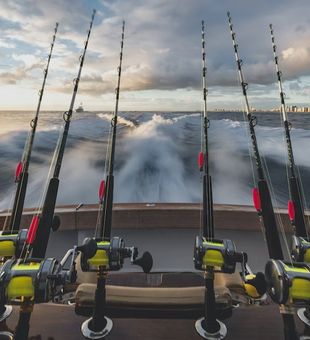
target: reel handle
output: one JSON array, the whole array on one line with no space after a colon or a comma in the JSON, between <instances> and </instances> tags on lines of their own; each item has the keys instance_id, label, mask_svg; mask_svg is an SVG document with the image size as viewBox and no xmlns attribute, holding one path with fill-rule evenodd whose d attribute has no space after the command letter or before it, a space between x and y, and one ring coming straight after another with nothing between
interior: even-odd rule
<instances>
[{"instance_id":1,"label":"reel handle","mask_svg":"<svg viewBox=\"0 0 310 340\"><path fill-rule=\"evenodd\" d=\"M144 273L150 273L151 270L153 266L153 259L151 254L148 251L143 253L142 257L133 260L132 263L133 265L137 265L141 267Z\"/></svg>"},{"instance_id":2,"label":"reel handle","mask_svg":"<svg viewBox=\"0 0 310 340\"><path fill-rule=\"evenodd\" d=\"M86 238L83 243L83 245L76 247L76 250L82 252L86 258L90 258L94 257L97 251L97 242L92 238Z\"/></svg>"}]
</instances>

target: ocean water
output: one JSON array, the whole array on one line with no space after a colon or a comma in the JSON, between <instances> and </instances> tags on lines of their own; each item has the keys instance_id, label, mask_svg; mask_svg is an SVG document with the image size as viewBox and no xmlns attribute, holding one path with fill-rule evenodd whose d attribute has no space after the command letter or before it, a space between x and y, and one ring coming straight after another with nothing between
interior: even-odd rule
<instances>
[{"instance_id":1,"label":"ocean water","mask_svg":"<svg viewBox=\"0 0 310 340\"><path fill-rule=\"evenodd\" d=\"M121 112L118 127L115 169L115 202L200 202L202 196L201 177L197 165L197 157L200 150L201 134L200 113L190 112L185 113L159 112ZM112 114L107 112L74 113L60 176L60 186L57 204L98 203L98 183L104 178L104 171L108 136ZM209 112L210 124L209 132L210 160L215 203L223 203L252 205L251 190L254 184L249 150L251 150L247 133L247 124L241 112ZM29 123L33 116L32 112L2 112L0 114L0 211L10 208L15 186L14 180L15 168L21 157L29 129ZM256 129L260 152L266 164L274 192L274 202L276 207L285 206L288 199L288 192L286 170L286 148L279 112L257 112L258 123ZM26 207L37 207L41 201L53 152L63 124L62 112L41 112L30 165L29 184L26 199ZM291 133L295 159L299 167L307 204L310 204L310 113L296 113L289 116L292 126Z\"/></svg>"}]
</instances>

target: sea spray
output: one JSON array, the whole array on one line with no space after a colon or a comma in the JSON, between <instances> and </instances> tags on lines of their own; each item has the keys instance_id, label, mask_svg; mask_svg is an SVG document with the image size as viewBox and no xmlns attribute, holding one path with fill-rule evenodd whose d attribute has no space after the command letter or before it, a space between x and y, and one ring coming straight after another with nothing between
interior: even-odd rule
<instances>
[{"instance_id":1,"label":"sea spray","mask_svg":"<svg viewBox=\"0 0 310 340\"><path fill-rule=\"evenodd\" d=\"M200 113L161 113L155 115L151 113L132 112L119 115L126 120L119 123L119 136L116 147L117 156L115 167L115 202L138 202L141 197L145 201L170 202L174 197L176 202L200 202L200 179L197 175L197 157L200 147ZM245 123L241 113L228 113L214 112L210 114L211 175L215 172L213 187L215 203L252 204L251 197L252 180ZM96 191L104 166L103 157L106 151L107 134L110 128L109 115L105 118L93 113L84 113L76 116L72 123L64 163L64 171L74 171L73 178L68 180L59 193L57 204L96 203ZM266 159L276 193L278 204L286 205L288 196L285 174L285 146L283 142L283 132L277 113L257 113L258 118L257 133L262 156ZM42 123L38 130L33 152L32 173L29 179L29 189L26 199L26 207L36 206L42 181L58 136L58 129L61 116L58 112L44 113L42 115ZM22 152L25 139L27 135L26 128L0 135L0 210L7 209L14 182L14 168ZM299 114L292 117L294 127L291 132L294 139L294 155L300 166L301 174L308 201L310 197L310 157L305 157L304 150L308 149L310 134L308 114ZM13 112L4 119L1 112L1 132L7 120L19 122L18 126L28 124L29 115ZM48 130L43 122L48 122L52 128ZM129 143L137 148L128 147ZM79 159L79 167L75 166ZM123 185L125 190L119 191Z\"/></svg>"}]
</instances>

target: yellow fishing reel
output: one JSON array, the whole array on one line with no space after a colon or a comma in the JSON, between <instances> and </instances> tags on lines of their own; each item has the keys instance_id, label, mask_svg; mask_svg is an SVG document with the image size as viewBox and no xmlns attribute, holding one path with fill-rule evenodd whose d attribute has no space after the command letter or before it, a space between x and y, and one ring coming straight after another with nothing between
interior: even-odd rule
<instances>
[{"instance_id":1,"label":"yellow fishing reel","mask_svg":"<svg viewBox=\"0 0 310 340\"><path fill-rule=\"evenodd\" d=\"M269 260L266 265L265 274L268 292L273 301L279 304L299 306L309 306L310 300L310 265L305 263L292 263L279 260Z\"/></svg>"},{"instance_id":2,"label":"yellow fishing reel","mask_svg":"<svg viewBox=\"0 0 310 340\"><path fill-rule=\"evenodd\" d=\"M237 252L235 245L231 240L226 239L222 240L214 239L211 241L206 240L205 237L197 236L195 241L194 258L194 262L196 270L206 270L211 267L213 270L224 273L234 273L236 268L236 263L247 263L247 254Z\"/></svg>"},{"instance_id":3,"label":"yellow fishing reel","mask_svg":"<svg viewBox=\"0 0 310 340\"><path fill-rule=\"evenodd\" d=\"M49 302L59 291L65 283L67 278L66 271L62 270L61 264L55 258L48 258L43 260L35 259L29 259L25 261L22 259L6 261L1 270L0 277L1 296L5 298L4 303L17 303L21 302L25 299L31 300L37 303Z\"/></svg>"},{"instance_id":4,"label":"yellow fishing reel","mask_svg":"<svg viewBox=\"0 0 310 340\"><path fill-rule=\"evenodd\" d=\"M149 252L145 252L141 258L137 259L138 251L136 247L126 247L123 239L119 237L114 237L109 241L103 241L99 239L91 238L86 238L84 241L82 246L75 248L81 252L81 270L87 272L97 272L101 268L107 271L119 271L123 266L125 258L130 258L132 264L141 266L144 272L150 272L153 264L152 256Z\"/></svg>"},{"instance_id":5,"label":"yellow fishing reel","mask_svg":"<svg viewBox=\"0 0 310 340\"><path fill-rule=\"evenodd\" d=\"M293 260L297 262L305 262L310 263L310 242L304 238L303 237L299 237L294 235L292 239L292 250L291 252Z\"/></svg>"},{"instance_id":6,"label":"yellow fishing reel","mask_svg":"<svg viewBox=\"0 0 310 340\"><path fill-rule=\"evenodd\" d=\"M4 231L0 232L0 258L10 258L14 257L18 258L20 255L22 251L23 246L26 240L28 230L26 229L22 229L17 233L13 233L6 231Z\"/></svg>"}]
</instances>

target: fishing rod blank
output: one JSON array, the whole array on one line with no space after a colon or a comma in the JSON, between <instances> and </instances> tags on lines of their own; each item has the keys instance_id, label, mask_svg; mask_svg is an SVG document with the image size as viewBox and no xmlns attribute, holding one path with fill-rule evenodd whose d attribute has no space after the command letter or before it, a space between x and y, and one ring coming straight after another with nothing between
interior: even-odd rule
<instances>
[{"instance_id":1,"label":"fishing rod blank","mask_svg":"<svg viewBox=\"0 0 310 340\"><path fill-rule=\"evenodd\" d=\"M279 59L276 52L277 46L276 48L273 26L272 28L272 24L269 24L270 29L273 52L274 60L278 83L280 97L281 103L281 109L282 117L284 125L285 132L285 136L287 148L288 159L289 179L289 186L290 200L288 203L289 216L295 231L296 236L303 237L307 237L307 233L305 221L304 216L304 206L301 193L301 185L296 166L294 159L293 151L290 132L291 128L291 124L288 120L288 116L286 110L285 99L285 95L283 90L282 81L282 73L279 68Z\"/></svg>"},{"instance_id":2,"label":"fishing rod blank","mask_svg":"<svg viewBox=\"0 0 310 340\"><path fill-rule=\"evenodd\" d=\"M229 27L231 34L240 83L244 97L246 106L246 112L249 124L249 129L258 176L258 189L253 189L253 196L254 204L258 212L259 216L261 216L264 228L269 255L270 259L283 260L283 255L279 235L277 228L273 207L267 181L266 180L258 148L255 131L256 119L252 114L250 108L247 96L247 90L248 84L245 82L242 70L242 61L239 56L238 47L236 40L236 35L233 29L232 20L229 12L227 12ZM294 316L290 308L280 304L280 312L282 316L284 327L285 340L297 340L297 334L295 325ZM266 271L266 279L270 286L270 281Z\"/></svg>"},{"instance_id":3,"label":"fishing rod blank","mask_svg":"<svg viewBox=\"0 0 310 340\"><path fill-rule=\"evenodd\" d=\"M48 57L46 66L44 70L44 76L42 86L39 92L39 98L35 115L30 124L31 129L25 144L22 160L17 165L15 173L15 180L17 184L13 207L11 214L9 230L3 231L0 236L0 252L1 256L6 257L19 256L24 242L27 235L27 230L25 229L19 231L24 204L28 181L28 172L36 129L40 112L41 104L44 92L47 77L51 58L58 28L58 23L56 23Z\"/></svg>"}]
</instances>

